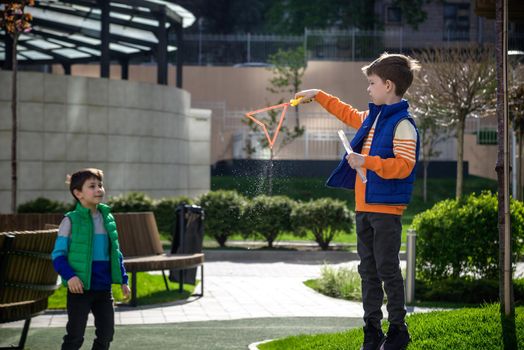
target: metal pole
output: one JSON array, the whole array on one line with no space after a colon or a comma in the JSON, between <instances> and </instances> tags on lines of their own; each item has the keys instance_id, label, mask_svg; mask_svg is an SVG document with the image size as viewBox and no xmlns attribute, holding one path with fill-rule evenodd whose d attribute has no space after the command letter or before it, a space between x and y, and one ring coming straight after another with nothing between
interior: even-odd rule
<instances>
[{"instance_id":1,"label":"metal pole","mask_svg":"<svg viewBox=\"0 0 524 350\"><path fill-rule=\"evenodd\" d=\"M416 259L416 233L414 229L409 229L407 235L407 244L406 253L407 257L406 270L406 303L413 303L415 299L415 283L416 269L415 265Z\"/></svg>"},{"instance_id":2,"label":"metal pole","mask_svg":"<svg viewBox=\"0 0 524 350\"><path fill-rule=\"evenodd\" d=\"M353 27L352 32L352 61L355 61L355 30Z\"/></svg>"},{"instance_id":3,"label":"metal pole","mask_svg":"<svg viewBox=\"0 0 524 350\"><path fill-rule=\"evenodd\" d=\"M100 33L101 47L101 57L100 74L102 78L110 78L110 57L109 40L110 26L110 5L109 1L99 1L98 3L101 9L101 19L100 23L101 27Z\"/></svg>"},{"instance_id":4,"label":"metal pole","mask_svg":"<svg viewBox=\"0 0 524 350\"><path fill-rule=\"evenodd\" d=\"M512 143L511 147L512 165L512 197L516 200L518 195L517 180L519 175L518 171L517 162L517 158L516 156L517 152L516 147L517 149L516 138L516 131L512 129Z\"/></svg>"},{"instance_id":5,"label":"metal pole","mask_svg":"<svg viewBox=\"0 0 524 350\"><path fill-rule=\"evenodd\" d=\"M509 134L508 129L509 125L508 110L507 83L507 59L508 37L507 29L508 21L508 1L504 0L503 3L503 85L503 95L504 101L503 105L504 125L504 216L505 218L504 227L504 307L506 316L510 316L511 312L511 292L510 294L512 272L511 261L511 243L510 220L509 182L510 178L509 169L509 154L508 150L509 146Z\"/></svg>"},{"instance_id":6,"label":"metal pole","mask_svg":"<svg viewBox=\"0 0 524 350\"><path fill-rule=\"evenodd\" d=\"M250 55L251 47L251 34L249 33L247 33L247 62L248 64L251 60L251 53Z\"/></svg>"}]
</instances>

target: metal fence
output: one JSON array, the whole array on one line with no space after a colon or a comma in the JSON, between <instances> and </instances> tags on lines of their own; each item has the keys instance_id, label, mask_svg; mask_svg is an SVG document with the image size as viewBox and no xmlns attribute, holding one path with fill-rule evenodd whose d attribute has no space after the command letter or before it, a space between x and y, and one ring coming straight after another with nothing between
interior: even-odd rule
<instances>
[{"instance_id":1,"label":"metal fence","mask_svg":"<svg viewBox=\"0 0 524 350\"><path fill-rule=\"evenodd\" d=\"M212 164L223 159L269 159L269 150L260 147L260 141L264 136L262 132L252 131L241 121L246 120L244 110L229 110L224 102L198 102L193 107L212 109ZM338 129L343 129L350 139L356 131L345 126L336 118L326 112L308 112L300 111L300 124L305 127L304 135L282 148L279 143L282 139L282 135L279 136L275 145L275 159L323 160L336 160L343 154L344 150L337 135ZM496 144L496 120L492 118L467 118L465 132L469 134L477 134L477 144ZM454 139L438 145L439 160L455 160L456 146ZM284 124L291 128L295 125L295 118L292 111L288 111ZM245 150L248 144L257 151L250 155Z\"/></svg>"},{"instance_id":2,"label":"metal fence","mask_svg":"<svg viewBox=\"0 0 524 350\"><path fill-rule=\"evenodd\" d=\"M494 38L493 33L488 33L481 35L468 32L450 32L446 33L441 31L423 32L408 30L399 27L398 29L383 31L341 30L305 30L303 35L292 36L252 34L219 35L211 34L185 34L184 39L184 65L264 65L268 63L269 56L275 53L280 49L291 49L300 46L305 46L306 60L354 61L371 60L384 51L392 52L409 53L414 50L433 47L483 42L488 43L493 42ZM516 51L524 51L524 35L520 34L510 33L508 49Z\"/></svg>"}]
</instances>

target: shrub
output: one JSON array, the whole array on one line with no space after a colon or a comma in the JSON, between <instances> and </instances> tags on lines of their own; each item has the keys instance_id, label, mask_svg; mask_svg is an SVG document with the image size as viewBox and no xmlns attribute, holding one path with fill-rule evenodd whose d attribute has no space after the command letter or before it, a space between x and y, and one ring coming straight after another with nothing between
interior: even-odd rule
<instances>
[{"instance_id":1,"label":"shrub","mask_svg":"<svg viewBox=\"0 0 524 350\"><path fill-rule=\"evenodd\" d=\"M324 265L321 269L321 277L316 282L316 290L321 293L332 297L345 299L348 300L361 300L361 279L358 272L345 267L341 267L337 269L327 265Z\"/></svg>"},{"instance_id":2,"label":"shrub","mask_svg":"<svg viewBox=\"0 0 524 350\"><path fill-rule=\"evenodd\" d=\"M241 225L241 217L245 204L245 198L234 191L226 191L220 190L209 192L203 195L198 199L196 204L201 206L205 212L206 218L204 224L206 235L214 238L219 243L220 247L224 247L229 236L240 231Z\"/></svg>"},{"instance_id":3,"label":"shrub","mask_svg":"<svg viewBox=\"0 0 524 350\"><path fill-rule=\"evenodd\" d=\"M64 213L74 209L75 204L68 204L58 201L48 199L43 197L39 197L35 199L19 205L17 209L17 213Z\"/></svg>"},{"instance_id":4,"label":"shrub","mask_svg":"<svg viewBox=\"0 0 524 350\"><path fill-rule=\"evenodd\" d=\"M110 205L113 212L136 212L153 211L154 207L153 201L150 197L145 194L141 192L131 192L124 195L124 194L110 198L108 201L108 205Z\"/></svg>"},{"instance_id":5,"label":"shrub","mask_svg":"<svg viewBox=\"0 0 524 350\"><path fill-rule=\"evenodd\" d=\"M294 208L291 215L292 225L299 235L305 235L309 229L313 233L315 240L323 250L327 250L330 243L337 234L341 232L351 232L353 227L353 218L350 211L344 202L330 198L322 198L313 201L298 203Z\"/></svg>"},{"instance_id":6,"label":"shrub","mask_svg":"<svg viewBox=\"0 0 524 350\"><path fill-rule=\"evenodd\" d=\"M186 196L178 196L176 197L164 198L157 201L154 207L154 212L159 231L170 236L172 234L175 222L176 222L176 208L182 204L192 205L192 199Z\"/></svg>"},{"instance_id":7,"label":"shrub","mask_svg":"<svg viewBox=\"0 0 524 350\"><path fill-rule=\"evenodd\" d=\"M448 302L478 304L495 302L499 301L499 280L480 279L476 280L469 278L463 278L451 279L452 278L432 282L424 280L417 280L415 290L417 300L425 301ZM513 285L515 302L518 304L524 302L524 279L515 279Z\"/></svg>"},{"instance_id":8,"label":"shrub","mask_svg":"<svg viewBox=\"0 0 524 350\"><path fill-rule=\"evenodd\" d=\"M291 230L291 225L290 216L295 202L284 196L269 196L261 195L248 202L243 216L243 220L245 228L243 232L243 236L252 235L257 235L262 237L268 242L268 246L272 247L274 242L280 233Z\"/></svg>"},{"instance_id":9,"label":"shrub","mask_svg":"<svg viewBox=\"0 0 524 350\"><path fill-rule=\"evenodd\" d=\"M497 200L496 196L488 192L478 195L473 194L459 200L448 199L437 203L430 209L415 216L413 226L417 232L417 271L421 277L429 280L451 278L456 279L461 276L467 275L478 278L498 279L498 257L499 241L498 237ZM517 260L523 246L524 230L524 206L522 202L511 201L511 211L513 262Z\"/></svg>"}]
</instances>

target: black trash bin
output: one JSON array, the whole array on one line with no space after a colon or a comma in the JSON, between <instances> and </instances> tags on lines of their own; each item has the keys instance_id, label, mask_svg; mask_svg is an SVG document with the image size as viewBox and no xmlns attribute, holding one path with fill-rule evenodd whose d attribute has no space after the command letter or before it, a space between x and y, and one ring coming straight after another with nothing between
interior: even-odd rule
<instances>
[{"instance_id":1,"label":"black trash bin","mask_svg":"<svg viewBox=\"0 0 524 350\"><path fill-rule=\"evenodd\" d=\"M201 207L193 205L179 205L176 210L176 223L173 229L171 251L172 254L188 254L201 253L204 236L204 227L203 223L204 217L204 212ZM184 283L195 284L197 268L192 268L182 270ZM180 282L180 270L176 269L170 270L169 280L176 282Z\"/></svg>"}]
</instances>

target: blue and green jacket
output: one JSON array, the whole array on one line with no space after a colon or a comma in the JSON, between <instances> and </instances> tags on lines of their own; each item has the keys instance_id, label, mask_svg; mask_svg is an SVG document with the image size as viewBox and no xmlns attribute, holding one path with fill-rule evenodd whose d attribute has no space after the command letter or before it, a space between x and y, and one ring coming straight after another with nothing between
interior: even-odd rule
<instances>
[{"instance_id":1,"label":"blue and green jacket","mask_svg":"<svg viewBox=\"0 0 524 350\"><path fill-rule=\"evenodd\" d=\"M65 220L70 220L70 230L60 230L52 253L53 265L62 278L63 283L67 286L67 281L74 276L78 276L82 282L85 290L110 290L112 284L127 284L128 278L123 263L123 257L119 247L115 218L111 215L109 206L100 203L97 207L103 221L103 225L95 225L91 211L78 203L74 211L66 213Z\"/></svg>"}]
</instances>

